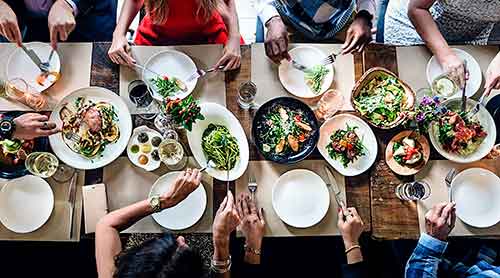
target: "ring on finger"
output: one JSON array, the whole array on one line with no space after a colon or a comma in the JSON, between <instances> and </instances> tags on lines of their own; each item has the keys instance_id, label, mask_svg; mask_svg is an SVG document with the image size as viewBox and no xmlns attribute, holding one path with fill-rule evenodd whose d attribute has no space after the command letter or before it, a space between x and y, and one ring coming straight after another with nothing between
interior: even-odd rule
<instances>
[{"instance_id":1,"label":"ring on finger","mask_svg":"<svg viewBox=\"0 0 500 278\"><path fill-rule=\"evenodd\" d=\"M43 122L43 126L46 130L48 127L48 122Z\"/></svg>"}]
</instances>

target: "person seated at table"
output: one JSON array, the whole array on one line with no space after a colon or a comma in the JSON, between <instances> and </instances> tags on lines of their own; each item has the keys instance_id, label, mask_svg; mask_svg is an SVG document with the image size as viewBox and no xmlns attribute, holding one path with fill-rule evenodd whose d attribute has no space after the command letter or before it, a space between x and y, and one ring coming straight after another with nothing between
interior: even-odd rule
<instances>
[{"instance_id":1,"label":"person seated at table","mask_svg":"<svg viewBox=\"0 0 500 278\"><path fill-rule=\"evenodd\" d=\"M50 122L47 116L36 113L25 113L21 115L14 118L0 114L0 140L9 139L15 139L30 140L38 137L42 137L49 136L56 133L60 132L61 130L54 122Z\"/></svg>"},{"instance_id":2,"label":"person seated at table","mask_svg":"<svg viewBox=\"0 0 500 278\"><path fill-rule=\"evenodd\" d=\"M496 258L496 252L488 247L482 246L479 250L476 248L470 248L467 250L469 254L466 256L468 263L464 260L453 263L445 258L444 254L448 247L448 236L455 226L456 216L454 203L441 203L436 205L425 214L425 226L426 232L422 234L414 251L406 265L406 278L420 277L500 277L500 267L492 265Z\"/></svg>"},{"instance_id":3,"label":"person seated at table","mask_svg":"<svg viewBox=\"0 0 500 278\"><path fill-rule=\"evenodd\" d=\"M22 1L10 0L0 0L0 34L10 42L14 42L20 45L22 41L39 41L50 42L55 50L59 41L81 42L104 41L110 41L116 24L116 0L26 0Z\"/></svg>"},{"instance_id":4,"label":"person seated at table","mask_svg":"<svg viewBox=\"0 0 500 278\"><path fill-rule=\"evenodd\" d=\"M174 206L183 200L200 185L201 177L200 171L196 169L188 169L181 172L168 192L160 196L155 196L109 213L100 220L96 227L96 260L98 273L100 278L113 277L201 277L206 274L201 257L196 251L188 246L182 236L176 238L168 232L163 237L149 240L140 245L129 250L122 250L119 233L143 218L154 213ZM216 273L224 277L228 277L231 264L231 259L229 253L229 235L240 224L240 220L232 193L228 192L216 214L213 225L213 237L214 251L211 269Z\"/></svg>"},{"instance_id":5,"label":"person seated at table","mask_svg":"<svg viewBox=\"0 0 500 278\"><path fill-rule=\"evenodd\" d=\"M290 60L288 49L289 40L288 30L295 36L304 36L307 40L316 42L340 38L344 40L341 53L344 54L356 51L361 52L372 39L372 20L376 10L375 0L321 0L307 1L289 0L285 1L277 0L257 0L256 8L259 19L267 28L267 34L265 40L265 47L266 55L276 63L284 59Z\"/></svg>"},{"instance_id":6,"label":"person seated at table","mask_svg":"<svg viewBox=\"0 0 500 278\"><path fill-rule=\"evenodd\" d=\"M487 0L468 1L464 0L445 1L441 0L400 0L398 1L389 1L385 17L384 43L398 45L412 45L425 43L446 71L451 73L462 87L464 83L464 62L456 56L447 43L486 44L490 41L498 41L500 37L500 32L492 32L494 26L500 22L500 2ZM485 85L486 94L490 93L491 89L500 89L500 58L498 54L488 68Z\"/></svg>"},{"instance_id":7,"label":"person seated at table","mask_svg":"<svg viewBox=\"0 0 500 278\"><path fill-rule=\"evenodd\" d=\"M133 19L137 15L144 3L145 5L146 15L140 23L135 40L136 45L168 45L191 44L225 44L223 54L214 67L224 66L224 71L239 68L241 56L240 47L241 37L239 31L237 14L234 0L125 0L113 37L112 45L108 53L110 58L114 63L131 66L136 62L130 53L130 47L126 37L127 30Z\"/></svg>"}]
</instances>

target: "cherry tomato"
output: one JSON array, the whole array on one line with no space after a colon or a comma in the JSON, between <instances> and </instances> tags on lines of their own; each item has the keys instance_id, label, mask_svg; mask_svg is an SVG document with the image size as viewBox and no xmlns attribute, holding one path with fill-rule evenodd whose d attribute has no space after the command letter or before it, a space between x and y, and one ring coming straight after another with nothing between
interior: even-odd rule
<instances>
[{"instance_id":1,"label":"cherry tomato","mask_svg":"<svg viewBox=\"0 0 500 278\"><path fill-rule=\"evenodd\" d=\"M304 134L300 134L298 137L299 142L304 142L305 140L306 139Z\"/></svg>"},{"instance_id":2,"label":"cherry tomato","mask_svg":"<svg viewBox=\"0 0 500 278\"><path fill-rule=\"evenodd\" d=\"M294 118L296 122L301 122L302 121L302 117L299 115L295 115Z\"/></svg>"},{"instance_id":3,"label":"cherry tomato","mask_svg":"<svg viewBox=\"0 0 500 278\"><path fill-rule=\"evenodd\" d=\"M166 76L163 76L163 80L168 81L170 79Z\"/></svg>"}]
</instances>

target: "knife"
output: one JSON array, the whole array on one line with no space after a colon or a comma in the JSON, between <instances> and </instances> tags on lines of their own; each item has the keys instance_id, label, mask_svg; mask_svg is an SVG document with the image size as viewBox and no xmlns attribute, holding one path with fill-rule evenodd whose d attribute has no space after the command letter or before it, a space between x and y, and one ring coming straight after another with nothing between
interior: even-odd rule
<instances>
[{"instance_id":1,"label":"knife","mask_svg":"<svg viewBox=\"0 0 500 278\"><path fill-rule=\"evenodd\" d=\"M340 190L336 181L333 174L327 166L325 166L324 169L327 175L329 183L327 183L327 187L332 189L336 201L338 205L338 207L342 209L342 213L345 215L346 205L345 201Z\"/></svg>"},{"instance_id":2,"label":"knife","mask_svg":"<svg viewBox=\"0 0 500 278\"><path fill-rule=\"evenodd\" d=\"M74 210L76 198L76 183L78 179L78 172L76 171L73 175L70 181L69 190L69 196L68 201L70 209L70 229L69 238L71 239L72 237Z\"/></svg>"},{"instance_id":3,"label":"knife","mask_svg":"<svg viewBox=\"0 0 500 278\"><path fill-rule=\"evenodd\" d=\"M299 70L304 72L308 72L310 70L307 67L301 64L294 60L291 61L293 67Z\"/></svg>"},{"instance_id":4,"label":"knife","mask_svg":"<svg viewBox=\"0 0 500 278\"><path fill-rule=\"evenodd\" d=\"M36 53L31 49L28 49L22 44L21 43L21 47L23 50L29 57L32 61L42 72L46 72L42 67L41 65L42 63L40 59Z\"/></svg>"}]
</instances>

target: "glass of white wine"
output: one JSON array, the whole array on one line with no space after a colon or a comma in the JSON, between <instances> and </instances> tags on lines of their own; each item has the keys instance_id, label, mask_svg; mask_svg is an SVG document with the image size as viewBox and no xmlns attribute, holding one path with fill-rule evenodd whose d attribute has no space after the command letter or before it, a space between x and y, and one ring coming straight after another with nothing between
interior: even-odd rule
<instances>
[{"instance_id":1,"label":"glass of white wine","mask_svg":"<svg viewBox=\"0 0 500 278\"><path fill-rule=\"evenodd\" d=\"M57 157L51 153L45 152L33 152L26 158L25 162L25 166L28 171L32 174L44 178L48 178L55 174L57 170L59 165L59 161Z\"/></svg>"},{"instance_id":2,"label":"glass of white wine","mask_svg":"<svg viewBox=\"0 0 500 278\"><path fill-rule=\"evenodd\" d=\"M168 138L163 140L160 144L158 148L159 156L162 162L166 164L167 168L171 170L180 170L184 168L187 164L187 157L185 154L184 149L181 143L173 139Z\"/></svg>"}]
</instances>

